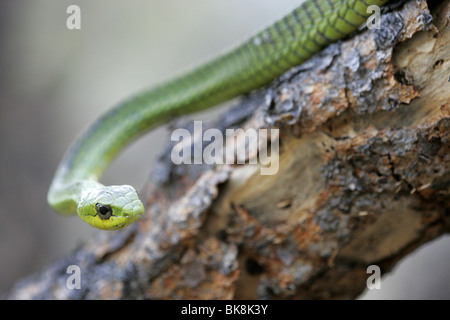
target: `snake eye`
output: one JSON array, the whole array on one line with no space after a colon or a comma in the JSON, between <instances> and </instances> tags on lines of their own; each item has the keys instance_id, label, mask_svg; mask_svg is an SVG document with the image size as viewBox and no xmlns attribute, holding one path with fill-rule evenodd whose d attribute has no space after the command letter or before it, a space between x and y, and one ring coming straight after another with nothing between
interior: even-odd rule
<instances>
[{"instance_id":1,"label":"snake eye","mask_svg":"<svg viewBox=\"0 0 450 320\"><path fill-rule=\"evenodd\" d=\"M110 218L112 214L112 210L110 206L99 204L101 203L97 203L95 207L96 209L97 215L103 220L109 219Z\"/></svg>"}]
</instances>

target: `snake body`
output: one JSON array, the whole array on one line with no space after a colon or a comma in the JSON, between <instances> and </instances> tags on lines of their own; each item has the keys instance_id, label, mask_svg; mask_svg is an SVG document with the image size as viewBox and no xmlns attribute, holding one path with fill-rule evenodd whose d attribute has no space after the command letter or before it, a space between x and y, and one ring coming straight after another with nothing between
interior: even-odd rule
<instances>
[{"instance_id":1,"label":"snake body","mask_svg":"<svg viewBox=\"0 0 450 320\"><path fill-rule=\"evenodd\" d=\"M279 76L293 66L300 64L331 43L345 37L356 30L370 16L366 9L371 5L382 6L388 0L307 0L289 14L255 35L234 50L174 80L156 87L116 106L97 120L80 136L76 139L63 158L56 172L48 193L48 204L58 212L64 215L71 215L77 213L80 218L96 228L108 230L120 229L139 219L144 211L144 207L133 187L125 185L119 186L105 186L97 181L104 170L121 149L144 132L175 117L203 110L264 85Z\"/></svg>"}]
</instances>

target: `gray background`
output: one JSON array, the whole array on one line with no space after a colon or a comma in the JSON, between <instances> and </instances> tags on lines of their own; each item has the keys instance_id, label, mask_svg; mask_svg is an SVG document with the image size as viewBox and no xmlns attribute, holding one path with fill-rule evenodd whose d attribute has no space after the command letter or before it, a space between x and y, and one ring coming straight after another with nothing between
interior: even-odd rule
<instances>
[{"instance_id":1,"label":"gray background","mask_svg":"<svg viewBox=\"0 0 450 320\"><path fill-rule=\"evenodd\" d=\"M288 12L298 5L299 0L166 0L162 1L120 0L73 1L51 0L17 0L0 2L0 218L0 294L6 292L17 279L37 270L68 252L95 232L100 232L86 225L77 218L64 218L52 212L46 203L45 196L54 171L63 153L82 128L111 106L137 92L175 75L189 66L196 65L233 46ZM381 290L368 291L361 297L371 299L385 298L404 299L427 298L450 298L450 236L430 243L403 260L391 274L383 277ZM165 128L159 128L127 149L107 170L103 182L135 185L138 189L144 186L150 172L154 156L170 138ZM81 7L82 30L72 32L66 28L66 7L74 3Z\"/></svg>"}]
</instances>

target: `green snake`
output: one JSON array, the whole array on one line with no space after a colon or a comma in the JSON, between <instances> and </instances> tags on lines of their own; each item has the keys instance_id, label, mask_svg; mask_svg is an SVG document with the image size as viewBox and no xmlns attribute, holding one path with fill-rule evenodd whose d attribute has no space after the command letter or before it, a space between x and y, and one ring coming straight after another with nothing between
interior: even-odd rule
<instances>
[{"instance_id":1,"label":"green snake","mask_svg":"<svg viewBox=\"0 0 450 320\"><path fill-rule=\"evenodd\" d=\"M128 185L114 186L105 186L97 181L104 170L121 149L144 132L175 117L206 109L262 86L279 76L292 67L300 64L331 43L347 36L356 30L372 14L367 10L370 5L382 6L388 0L307 0L289 14L254 36L230 52L180 77L142 93L120 104L106 113L92 124L73 144L62 159L51 184L47 197L49 205L59 213L65 215L77 214L83 220L94 227L105 230L114 230L122 228L139 219L144 214L144 206L134 188Z\"/></svg>"}]
</instances>

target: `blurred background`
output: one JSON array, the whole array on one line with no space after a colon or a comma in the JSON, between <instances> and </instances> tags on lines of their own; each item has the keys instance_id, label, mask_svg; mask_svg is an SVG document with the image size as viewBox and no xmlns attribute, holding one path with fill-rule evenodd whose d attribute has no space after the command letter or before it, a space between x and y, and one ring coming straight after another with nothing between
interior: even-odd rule
<instances>
[{"instance_id":1,"label":"blurred background","mask_svg":"<svg viewBox=\"0 0 450 320\"><path fill-rule=\"evenodd\" d=\"M95 232L105 232L95 230L77 218L65 218L53 213L46 203L46 193L54 172L64 152L81 129L106 110L120 101L165 79L170 78L190 66L199 64L240 42L290 11L302 0L169 0L159 1L128 0L78 0L74 1L56 0L9 0L0 2L0 257L0 295L5 294L18 279L42 268L53 260L67 253ZM450 299L450 236L445 236L424 246L403 260L393 272L382 278L382 290L368 291L362 295L362 299ZM131 184L140 189L145 185L152 166L152 160L170 137L163 127L156 130L128 148L108 169L102 182L108 183ZM70 30L66 28L67 6L75 4L81 8L81 30Z\"/></svg>"}]
</instances>

